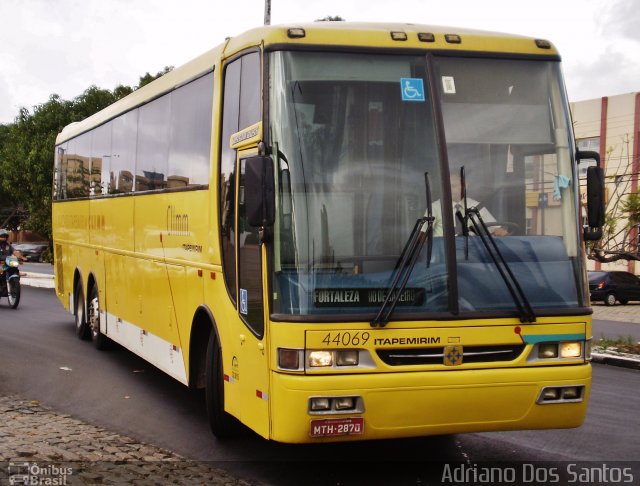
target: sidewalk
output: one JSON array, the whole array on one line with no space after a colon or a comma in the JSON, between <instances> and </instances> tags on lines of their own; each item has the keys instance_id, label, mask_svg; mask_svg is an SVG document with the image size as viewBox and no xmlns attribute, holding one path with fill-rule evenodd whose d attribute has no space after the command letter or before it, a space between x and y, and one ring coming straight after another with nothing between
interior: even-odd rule
<instances>
[{"instance_id":1,"label":"sidewalk","mask_svg":"<svg viewBox=\"0 0 640 486\"><path fill-rule=\"evenodd\" d=\"M640 324L640 305L623 305L607 306L599 302L592 304L593 310L593 318L596 319L614 321L635 323Z\"/></svg>"},{"instance_id":2,"label":"sidewalk","mask_svg":"<svg viewBox=\"0 0 640 486\"><path fill-rule=\"evenodd\" d=\"M14 395L0 397L0 484L125 484L148 485L173 484L250 485L249 482L235 478L222 470L205 463L188 460L167 450L152 446L83 422L65 414L58 413L38 403Z\"/></svg>"},{"instance_id":3,"label":"sidewalk","mask_svg":"<svg viewBox=\"0 0 640 486\"><path fill-rule=\"evenodd\" d=\"M593 319L622 322L637 324L640 326L640 306L636 305L624 305L606 306L600 303L593 303ZM595 348L596 340L594 335L594 349L592 352L592 358L594 362L640 370L640 355L622 353L609 349L599 349Z\"/></svg>"},{"instance_id":4,"label":"sidewalk","mask_svg":"<svg viewBox=\"0 0 640 486\"><path fill-rule=\"evenodd\" d=\"M20 272L21 276L20 283L21 281L21 285L26 286L44 288L54 288L54 276L49 274L29 272Z\"/></svg>"}]
</instances>

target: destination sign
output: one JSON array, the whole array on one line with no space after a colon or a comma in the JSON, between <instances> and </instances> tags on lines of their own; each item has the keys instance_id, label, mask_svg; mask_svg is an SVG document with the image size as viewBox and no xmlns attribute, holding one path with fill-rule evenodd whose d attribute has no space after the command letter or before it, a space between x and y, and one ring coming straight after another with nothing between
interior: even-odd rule
<instances>
[{"instance_id":1,"label":"destination sign","mask_svg":"<svg viewBox=\"0 0 640 486\"><path fill-rule=\"evenodd\" d=\"M369 288L331 288L321 289L322 288L313 290L313 302L315 307L357 307L378 306L382 305L387 297L389 291L387 289ZM424 294L425 292L423 288L405 288L400 294L397 304L399 306L420 306L424 301ZM397 291L391 297L391 299L395 298Z\"/></svg>"}]
</instances>

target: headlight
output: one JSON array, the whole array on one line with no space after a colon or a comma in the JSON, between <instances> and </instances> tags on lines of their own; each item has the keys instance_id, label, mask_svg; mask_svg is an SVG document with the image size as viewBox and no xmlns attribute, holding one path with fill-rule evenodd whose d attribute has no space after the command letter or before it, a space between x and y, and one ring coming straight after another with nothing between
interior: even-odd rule
<instances>
[{"instance_id":1,"label":"headlight","mask_svg":"<svg viewBox=\"0 0 640 486\"><path fill-rule=\"evenodd\" d=\"M374 369L376 366L367 350L357 349L317 350L308 350L292 348L277 348L277 369L285 371L290 371L303 372L307 370L319 372L329 369L346 371L351 369L360 368Z\"/></svg>"},{"instance_id":2,"label":"headlight","mask_svg":"<svg viewBox=\"0 0 640 486\"><path fill-rule=\"evenodd\" d=\"M582 347L580 342L561 342L560 345L560 358L577 358L581 356L582 352Z\"/></svg>"},{"instance_id":3,"label":"headlight","mask_svg":"<svg viewBox=\"0 0 640 486\"><path fill-rule=\"evenodd\" d=\"M558 343L540 343L538 347L538 358L542 359L557 358L558 356Z\"/></svg>"},{"instance_id":4,"label":"headlight","mask_svg":"<svg viewBox=\"0 0 640 486\"><path fill-rule=\"evenodd\" d=\"M357 350L340 350L336 352L336 362L337 366L357 366L359 363L359 354Z\"/></svg>"},{"instance_id":5,"label":"headlight","mask_svg":"<svg viewBox=\"0 0 640 486\"><path fill-rule=\"evenodd\" d=\"M308 356L308 363L310 367L329 367L333 366L333 353L330 351L311 351Z\"/></svg>"},{"instance_id":6,"label":"headlight","mask_svg":"<svg viewBox=\"0 0 640 486\"><path fill-rule=\"evenodd\" d=\"M584 358L586 360L590 360L590 341L567 341L563 342L542 342L537 344L534 348L530 356L529 361L548 361L574 359Z\"/></svg>"}]
</instances>

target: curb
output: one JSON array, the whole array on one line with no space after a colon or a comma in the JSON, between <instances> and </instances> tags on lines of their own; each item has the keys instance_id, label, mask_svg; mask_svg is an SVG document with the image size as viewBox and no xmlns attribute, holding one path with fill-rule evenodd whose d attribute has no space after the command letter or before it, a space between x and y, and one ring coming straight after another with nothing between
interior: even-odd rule
<instances>
[{"instance_id":1,"label":"curb","mask_svg":"<svg viewBox=\"0 0 640 486\"><path fill-rule=\"evenodd\" d=\"M40 288L54 288L54 275L36 273L28 272L21 272L21 277L20 281L23 286L35 287Z\"/></svg>"},{"instance_id":2,"label":"curb","mask_svg":"<svg viewBox=\"0 0 640 486\"><path fill-rule=\"evenodd\" d=\"M592 361L597 363L622 367L630 369L640 370L640 355L638 358L634 358L625 356L618 356L610 354L592 353Z\"/></svg>"}]
</instances>

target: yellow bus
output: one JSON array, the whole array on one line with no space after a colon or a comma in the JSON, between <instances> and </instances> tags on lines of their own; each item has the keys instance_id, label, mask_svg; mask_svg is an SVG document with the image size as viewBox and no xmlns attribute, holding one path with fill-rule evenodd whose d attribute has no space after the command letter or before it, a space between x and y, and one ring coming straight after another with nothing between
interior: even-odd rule
<instances>
[{"instance_id":1,"label":"yellow bus","mask_svg":"<svg viewBox=\"0 0 640 486\"><path fill-rule=\"evenodd\" d=\"M597 237L601 220L601 171L591 170L588 224L583 228L576 163L590 155L576 151L557 49L547 40L423 25L320 22L311 24L260 27L233 38L85 120L65 127L56 140L53 216L56 292L64 307L75 316L77 335L101 348L114 340L189 387L204 388L212 432L221 438L236 434L241 423L270 440L291 443L393 438L478 431L577 427L583 422L590 392L591 311L586 284L583 240Z\"/></svg>"}]
</instances>

